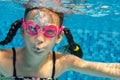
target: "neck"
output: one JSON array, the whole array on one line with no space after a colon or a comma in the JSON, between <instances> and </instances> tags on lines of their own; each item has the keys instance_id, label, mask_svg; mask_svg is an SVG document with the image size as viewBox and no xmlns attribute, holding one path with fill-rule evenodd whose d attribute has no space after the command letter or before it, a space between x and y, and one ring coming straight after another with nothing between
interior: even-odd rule
<instances>
[{"instance_id":1,"label":"neck","mask_svg":"<svg viewBox=\"0 0 120 80\"><path fill-rule=\"evenodd\" d=\"M23 55L21 55L21 59L22 60L21 63L22 65L24 65L24 69L26 69L27 68L28 69L29 68L29 69L38 69L40 66L42 66L43 63L46 62L49 58L48 54L42 55L40 54L40 55L36 55L34 53L30 53L26 48L24 49L24 54ZM27 67L25 68L25 67Z\"/></svg>"}]
</instances>

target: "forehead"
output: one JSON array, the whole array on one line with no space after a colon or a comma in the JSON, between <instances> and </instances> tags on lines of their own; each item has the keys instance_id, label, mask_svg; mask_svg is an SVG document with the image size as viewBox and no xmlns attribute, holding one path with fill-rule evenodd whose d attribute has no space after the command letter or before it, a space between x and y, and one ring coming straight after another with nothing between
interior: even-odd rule
<instances>
[{"instance_id":1,"label":"forehead","mask_svg":"<svg viewBox=\"0 0 120 80\"><path fill-rule=\"evenodd\" d=\"M60 21L59 16L55 13L47 9L43 9L45 8L41 9L36 9L29 11L27 15L26 14L26 19L24 20L29 21L34 21L41 24L46 24L44 23L49 24L53 24L57 26L58 26L60 22L58 21Z\"/></svg>"}]
</instances>

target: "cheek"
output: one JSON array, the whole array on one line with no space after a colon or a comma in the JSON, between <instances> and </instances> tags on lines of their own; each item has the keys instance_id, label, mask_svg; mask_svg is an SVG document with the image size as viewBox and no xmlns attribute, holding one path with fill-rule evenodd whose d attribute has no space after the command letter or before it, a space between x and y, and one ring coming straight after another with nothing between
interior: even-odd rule
<instances>
[{"instance_id":1,"label":"cheek","mask_svg":"<svg viewBox=\"0 0 120 80\"><path fill-rule=\"evenodd\" d=\"M55 43L56 39L54 37L53 39L49 39L46 41L48 46L51 47L53 47Z\"/></svg>"},{"instance_id":2,"label":"cheek","mask_svg":"<svg viewBox=\"0 0 120 80\"><path fill-rule=\"evenodd\" d=\"M29 43L33 44L34 42L34 36L32 36L26 33L24 39L25 37L25 42L31 44Z\"/></svg>"}]
</instances>

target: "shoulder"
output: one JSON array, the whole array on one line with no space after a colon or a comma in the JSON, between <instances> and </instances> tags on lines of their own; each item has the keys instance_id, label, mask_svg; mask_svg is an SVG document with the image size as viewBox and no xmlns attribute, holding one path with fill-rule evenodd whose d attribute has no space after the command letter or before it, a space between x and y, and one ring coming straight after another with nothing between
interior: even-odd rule
<instances>
[{"instance_id":1,"label":"shoulder","mask_svg":"<svg viewBox=\"0 0 120 80\"><path fill-rule=\"evenodd\" d=\"M59 59L62 63L66 63L72 66L77 66L78 64L78 63L82 64L86 62L86 61L74 55L70 54L64 54L57 52L56 54L58 61Z\"/></svg>"},{"instance_id":2,"label":"shoulder","mask_svg":"<svg viewBox=\"0 0 120 80\"><path fill-rule=\"evenodd\" d=\"M6 56L4 55L11 55L13 53L12 50L13 49L0 49L0 59L3 59L1 58Z\"/></svg>"},{"instance_id":3,"label":"shoulder","mask_svg":"<svg viewBox=\"0 0 120 80\"><path fill-rule=\"evenodd\" d=\"M10 59L7 57L10 56L11 52L10 49L1 49L0 52L0 74L4 74L5 69L6 71L6 66L7 68L9 64L9 68L10 66L9 62L10 64ZM7 56L7 54L8 54L8 55Z\"/></svg>"},{"instance_id":4,"label":"shoulder","mask_svg":"<svg viewBox=\"0 0 120 80\"><path fill-rule=\"evenodd\" d=\"M64 54L59 52L55 52L57 58L60 58L65 57L66 59L70 58L71 59L80 59L80 58L74 55L70 54Z\"/></svg>"},{"instance_id":5,"label":"shoulder","mask_svg":"<svg viewBox=\"0 0 120 80\"><path fill-rule=\"evenodd\" d=\"M56 65L58 70L59 69L60 69L64 71L69 70L71 70L79 66L81 67L83 65L80 65L84 63L84 60L83 60L76 56L71 54L64 54L57 52L56 53L56 61L57 65Z\"/></svg>"},{"instance_id":6,"label":"shoulder","mask_svg":"<svg viewBox=\"0 0 120 80\"><path fill-rule=\"evenodd\" d=\"M65 54L58 52L56 52L56 59L59 60L61 61L59 62L71 64L72 63L75 61L81 60L80 59L80 58L71 54Z\"/></svg>"},{"instance_id":7,"label":"shoulder","mask_svg":"<svg viewBox=\"0 0 120 80\"><path fill-rule=\"evenodd\" d=\"M3 53L10 52L11 49L0 49L0 53Z\"/></svg>"},{"instance_id":8,"label":"shoulder","mask_svg":"<svg viewBox=\"0 0 120 80\"><path fill-rule=\"evenodd\" d=\"M6 65L6 64L10 64L13 58L11 57L13 57L13 53L12 48L8 48L10 49L0 49L0 73ZM19 51L21 49L17 48L16 51Z\"/></svg>"},{"instance_id":9,"label":"shoulder","mask_svg":"<svg viewBox=\"0 0 120 80\"><path fill-rule=\"evenodd\" d=\"M57 59L66 58L72 56L71 54L64 54L59 52L55 52L56 58Z\"/></svg>"},{"instance_id":10,"label":"shoulder","mask_svg":"<svg viewBox=\"0 0 120 80\"><path fill-rule=\"evenodd\" d=\"M5 54L9 51L6 49L0 49L0 61L4 55Z\"/></svg>"},{"instance_id":11,"label":"shoulder","mask_svg":"<svg viewBox=\"0 0 120 80\"><path fill-rule=\"evenodd\" d=\"M0 49L0 62L2 59L2 61L6 59L12 59L13 53L13 52L12 48L8 48L10 49ZM16 52L17 54L19 50L20 52L21 48L16 48L16 50L15 48Z\"/></svg>"},{"instance_id":12,"label":"shoulder","mask_svg":"<svg viewBox=\"0 0 120 80\"><path fill-rule=\"evenodd\" d=\"M5 54L12 54L13 52L12 48L7 48L9 49L0 49L0 55ZM16 52L20 51L22 48L15 48Z\"/></svg>"}]
</instances>

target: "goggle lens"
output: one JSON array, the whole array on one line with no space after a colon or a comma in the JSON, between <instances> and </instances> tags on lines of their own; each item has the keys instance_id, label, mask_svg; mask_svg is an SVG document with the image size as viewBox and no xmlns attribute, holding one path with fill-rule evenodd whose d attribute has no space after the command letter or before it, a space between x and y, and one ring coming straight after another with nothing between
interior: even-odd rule
<instances>
[{"instance_id":1,"label":"goggle lens","mask_svg":"<svg viewBox=\"0 0 120 80\"><path fill-rule=\"evenodd\" d=\"M44 36L48 38L52 38L56 36L57 34L61 34L59 33L63 30L63 26L58 29L56 26L52 25L48 26L47 26L42 29L41 32ZM34 24L36 23L30 21L26 22L23 21L23 26L22 24L23 28L25 28L28 34L33 35L37 35L39 31L41 28L38 24Z\"/></svg>"}]
</instances>

